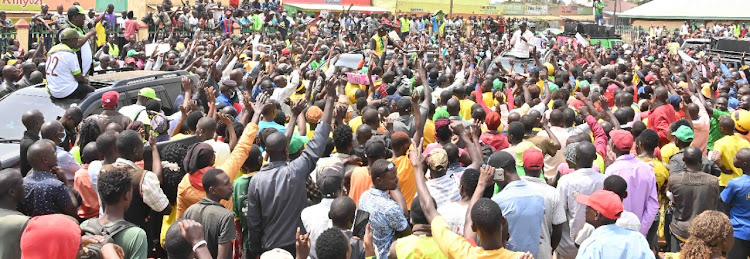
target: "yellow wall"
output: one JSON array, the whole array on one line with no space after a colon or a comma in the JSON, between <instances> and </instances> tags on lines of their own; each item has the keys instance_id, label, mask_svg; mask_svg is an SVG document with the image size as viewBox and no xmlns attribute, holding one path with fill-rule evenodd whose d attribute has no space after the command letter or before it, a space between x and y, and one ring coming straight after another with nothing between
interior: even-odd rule
<instances>
[{"instance_id":1,"label":"yellow wall","mask_svg":"<svg viewBox=\"0 0 750 259\"><path fill-rule=\"evenodd\" d=\"M433 13L438 10L442 10L447 14L450 10L450 0L436 0L432 1L426 0L372 0L373 5L395 12L408 12L429 13ZM460 1L454 0L453 9L453 14L466 14L489 15L500 15L502 12L502 7L498 6L491 6L489 0L467 1Z\"/></svg>"}]
</instances>

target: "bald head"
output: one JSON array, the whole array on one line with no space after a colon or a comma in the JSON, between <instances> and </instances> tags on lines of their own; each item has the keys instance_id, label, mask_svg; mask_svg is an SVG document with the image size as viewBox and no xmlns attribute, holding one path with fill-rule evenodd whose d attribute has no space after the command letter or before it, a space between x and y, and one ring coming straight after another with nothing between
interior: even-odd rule
<instances>
[{"instance_id":1,"label":"bald head","mask_svg":"<svg viewBox=\"0 0 750 259\"><path fill-rule=\"evenodd\" d=\"M7 65L3 67L2 71L2 75L4 80L14 82L18 80L18 74L17 70L13 66Z\"/></svg>"},{"instance_id":2,"label":"bald head","mask_svg":"<svg viewBox=\"0 0 750 259\"><path fill-rule=\"evenodd\" d=\"M27 158L30 164L34 170L41 171L51 171L52 168L57 165L57 163L55 143L51 141L46 139L36 141L28 150L27 153Z\"/></svg>"},{"instance_id":3,"label":"bald head","mask_svg":"<svg viewBox=\"0 0 750 259\"><path fill-rule=\"evenodd\" d=\"M702 150L696 147L692 146L689 146L683 149L684 154L683 159L687 167L692 168L700 168L702 163Z\"/></svg>"},{"instance_id":4,"label":"bald head","mask_svg":"<svg viewBox=\"0 0 750 259\"><path fill-rule=\"evenodd\" d=\"M692 119L697 119L699 115L700 107L695 103L689 103L687 106L688 113L689 113Z\"/></svg>"},{"instance_id":5,"label":"bald head","mask_svg":"<svg viewBox=\"0 0 750 259\"><path fill-rule=\"evenodd\" d=\"M206 140L213 138L214 134L216 131L217 126L216 122L213 118L207 117L202 117L198 122L196 128L196 134L197 136L201 141Z\"/></svg>"},{"instance_id":6,"label":"bald head","mask_svg":"<svg viewBox=\"0 0 750 259\"><path fill-rule=\"evenodd\" d=\"M26 129L33 132L37 132L40 130L41 126L44 122L44 117L42 113L38 110L34 109L35 110L28 110L22 114L22 122Z\"/></svg>"},{"instance_id":7,"label":"bald head","mask_svg":"<svg viewBox=\"0 0 750 259\"><path fill-rule=\"evenodd\" d=\"M81 152L81 160L84 164L88 164L96 160L102 160L103 158L102 152L98 152L96 142L94 141L95 142L90 142L84 146L84 147Z\"/></svg>"},{"instance_id":8,"label":"bald head","mask_svg":"<svg viewBox=\"0 0 750 259\"><path fill-rule=\"evenodd\" d=\"M654 91L654 95L657 101L666 102L668 98L668 92L666 88L661 86L658 86Z\"/></svg>"},{"instance_id":9,"label":"bald head","mask_svg":"<svg viewBox=\"0 0 750 259\"><path fill-rule=\"evenodd\" d=\"M15 206L14 204L19 202L23 199L24 195L23 177L19 170L12 168L8 168L0 171L0 200L12 202L11 203L14 208Z\"/></svg>"},{"instance_id":10,"label":"bald head","mask_svg":"<svg viewBox=\"0 0 750 259\"><path fill-rule=\"evenodd\" d=\"M265 147L271 161L286 160L288 145L285 135L279 132L275 132L267 137L264 142L266 145Z\"/></svg>"},{"instance_id":11,"label":"bald head","mask_svg":"<svg viewBox=\"0 0 750 259\"><path fill-rule=\"evenodd\" d=\"M55 120L53 121L45 122L41 127L41 137L45 139L52 140L55 144L59 144L59 143L63 137L64 133L64 127L59 121Z\"/></svg>"},{"instance_id":12,"label":"bald head","mask_svg":"<svg viewBox=\"0 0 750 259\"><path fill-rule=\"evenodd\" d=\"M578 167L583 168L591 168L593 162L596 158L596 148L592 143L588 142L581 142L578 147L578 151L576 157L576 163Z\"/></svg>"}]
</instances>

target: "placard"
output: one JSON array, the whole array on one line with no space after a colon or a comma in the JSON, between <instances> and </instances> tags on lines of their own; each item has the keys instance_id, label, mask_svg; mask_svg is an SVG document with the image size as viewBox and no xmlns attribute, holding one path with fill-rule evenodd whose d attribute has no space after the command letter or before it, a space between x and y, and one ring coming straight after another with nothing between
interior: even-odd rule
<instances>
[{"instance_id":1,"label":"placard","mask_svg":"<svg viewBox=\"0 0 750 259\"><path fill-rule=\"evenodd\" d=\"M368 79L366 74L351 73L347 73L347 80L349 83L363 85L368 85L371 83ZM375 74L372 77L372 81L374 82L376 78Z\"/></svg>"},{"instance_id":2,"label":"placard","mask_svg":"<svg viewBox=\"0 0 750 259\"><path fill-rule=\"evenodd\" d=\"M147 55L151 55L154 51L156 48L157 54L162 54L167 52L171 49L169 44L151 43L152 44L146 44L145 47L145 52Z\"/></svg>"}]
</instances>

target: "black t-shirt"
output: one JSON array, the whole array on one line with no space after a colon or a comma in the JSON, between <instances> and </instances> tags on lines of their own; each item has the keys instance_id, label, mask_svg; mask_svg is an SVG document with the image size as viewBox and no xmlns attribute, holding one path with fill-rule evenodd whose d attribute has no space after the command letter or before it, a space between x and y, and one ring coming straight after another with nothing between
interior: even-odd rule
<instances>
[{"instance_id":1,"label":"black t-shirt","mask_svg":"<svg viewBox=\"0 0 750 259\"><path fill-rule=\"evenodd\" d=\"M332 32L334 33L338 33L340 29L340 22L337 20L333 20L331 23Z\"/></svg>"}]
</instances>

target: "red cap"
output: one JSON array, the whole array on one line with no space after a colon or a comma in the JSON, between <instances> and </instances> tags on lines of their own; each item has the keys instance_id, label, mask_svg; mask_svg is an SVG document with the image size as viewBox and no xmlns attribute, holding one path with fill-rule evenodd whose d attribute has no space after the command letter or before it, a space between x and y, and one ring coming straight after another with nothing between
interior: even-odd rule
<instances>
[{"instance_id":1,"label":"red cap","mask_svg":"<svg viewBox=\"0 0 750 259\"><path fill-rule=\"evenodd\" d=\"M285 48L283 49L282 50L282 55L286 55L291 53L291 50L289 48Z\"/></svg>"},{"instance_id":2,"label":"red cap","mask_svg":"<svg viewBox=\"0 0 750 259\"><path fill-rule=\"evenodd\" d=\"M629 131L623 130L613 130L610 132L610 136L612 140L615 147L621 151L630 151L633 145L634 139L632 135Z\"/></svg>"},{"instance_id":3,"label":"red cap","mask_svg":"<svg viewBox=\"0 0 750 259\"><path fill-rule=\"evenodd\" d=\"M524 168L527 168L533 170L539 170L543 168L544 162L544 156L540 150L536 148L528 148L523 152L522 156L523 164Z\"/></svg>"},{"instance_id":4,"label":"red cap","mask_svg":"<svg viewBox=\"0 0 750 259\"><path fill-rule=\"evenodd\" d=\"M614 220L618 219L623 211L623 205L621 200L619 196L613 192L605 190L598 190L590 195L586 195L580 194L576 196L576 200L580 203L588 206L592 208L598 212L603 216L610 219Z\"/></svg>"},{"instance_id":5,"label":"red cap","mask_svg":"<svg viewBox=\"0 0 750 259\"><path fill-rule=\"evenodd\" d=\"M102 107L107 108L114 108L116 107L119 100L119 93L116 91L108 91L103 94L101 99Z\"/></svg>"},{"instance_id":6,"label":"red cap","mask_svg":"<svg viewBox=\"0 0 750 259\"><path fill-rule=\"evenodd\" d=\"M125 63L127 64L132 63L136 63L136 61L133 57L129 57L125 59Z\"/></svg>"},{"instance_id":7,"label":"red cap","mask_svg":"<svg viewBox=\"0 0 750 259\"><path fill-rule=\"evenodd\" d=\"M649 74L645 76L645 80L646 82L650 82L656 79L654 75Z\"/></svg>"},{"instance_id":8,"label":"red cap","mask_svg":"<svg viewBox=\"0 0 750 259\"><path fill-rule=\"evenodd\" d=\"M495 112L489 112L488 114L487 112L485 119L485 123L487 126L488 130L496 130L500 127L501 123L501 118L499 114Z\"/></svg>"},{"instance_id":9,"label":"red cap","mask_svg":"<svg viewBox=\"0 0 750 259\"><path fill-rule=\"evenodd\" d=\"M589 63L588 62L587 60L583 58L579 58L578 60L577 58L577 64L581 65Z\"/></svg>"},{"instance_id":10,"label":"red cap","mask_svg":"<svg viewBox=\"0 0 750 259\"><path fill-rule=\"evenodd\" d=\"M72 218L68 216L60 214L50 214L41 216L34 217L29 220L20 238L20 246L22 258L34 259L59 258L75 258L80 244L81 231L77 222Z\"/></svg>"}]
</instances>

